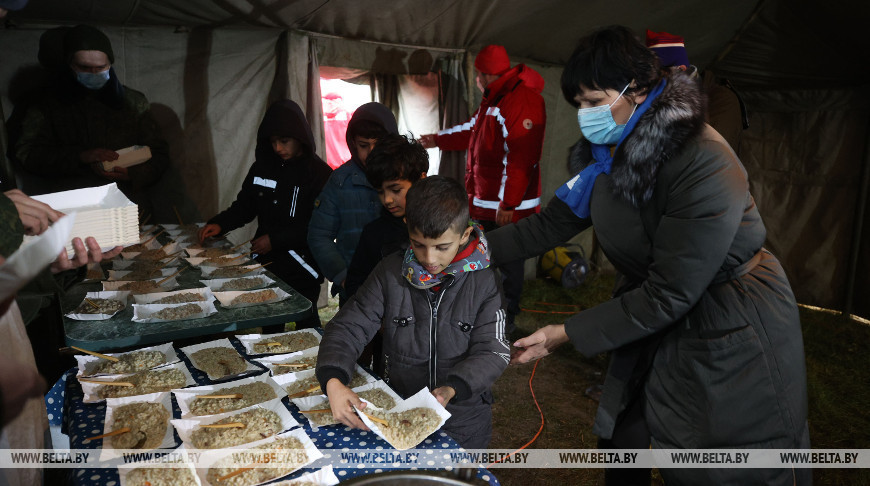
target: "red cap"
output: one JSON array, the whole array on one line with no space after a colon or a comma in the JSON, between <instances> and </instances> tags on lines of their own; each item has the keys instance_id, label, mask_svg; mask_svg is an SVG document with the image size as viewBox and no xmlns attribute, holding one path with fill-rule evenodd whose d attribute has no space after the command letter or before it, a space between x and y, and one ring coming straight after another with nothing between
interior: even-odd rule
<instances>
[{"instance_id":1,"label":"red cap","mask_svg":"<svg viewBox=\"0 0 870 486\"><path fill-rule=\"evenodd\" d=\"M646 45L655 52L659 59L662 67L680 66L684 66L688 67L690 65L684 43L684 39L682 37L665 32L655 32L647 29L646 36Z\"/></svg>"},{"instance_id":2,"label":"red cap","mask_svg":"<svg viewBox=\"0 0 870 486\"><path fill-rule=\"evenodd\" d=\"M493 75L499 75L510 69L510 59L504 47L500 45L487 45L478 54L475 59L474 66L481 73Z\"/></svg>"}]
</instances>

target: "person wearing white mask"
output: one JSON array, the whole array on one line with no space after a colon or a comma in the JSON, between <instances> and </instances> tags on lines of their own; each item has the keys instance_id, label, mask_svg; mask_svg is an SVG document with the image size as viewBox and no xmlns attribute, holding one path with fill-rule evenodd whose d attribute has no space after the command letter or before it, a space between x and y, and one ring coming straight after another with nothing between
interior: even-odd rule
<instances>
[{"instance_id":1,"label":"person wearing white mask","mask_svg":"<svg viewBox=\"0 0 870 486\"><path fill-rule=\"evenodd\" d=\"M58 76L54 89L27 110L15 148L15 157L23 191L32 195L117 182L120 189L132 200L140 205L140 216L150 213L148 188L157 182L169 164L168 147L160 135L145 95L122 84L112 66L115 60L111 42L105 34L92 26L78 25L65 31L57 43L41 42L40 60L50 59L59 65L49 66ZM111 171L103 171L102 162L115 160L119 157L117 150L136 145L148 145L153 157L145 163L127 168L116 167ZM57 52L41 52L50 49Z\"/></svg>"},{"instance_id":2,"label":"person wearing white mask","mask_svg":"<svg viewBox=\"0 0 870 486\"><path fill-rule=\"evenodd\" d=\"M571 157L575 176L559 189L544 211L487 234L495 263L540 255L592 225L604 253L625 279L610 300L572 315L563 324L546 326L515 342L512 362L519 365L545 356L567 341L587 357L610 351L610 362L593 429L601 449L805 449L810 447L807 419L807 389L802 336L797 304L784 271L775 256L762 247L767 233L750 191L746 170L721 135L704 122L704 98L697 83L681 71L662 74L656 55L623 26L612 26L583 37L564 68L561 81L564 98L578 109L578 120L584 139L573 147ZM666 484L737 484L806 485L812 482L810 469L723 469L659 469ZM650 470L618 468L605 471L607 485L650 485Z\"/></svg>"}]
</instances>

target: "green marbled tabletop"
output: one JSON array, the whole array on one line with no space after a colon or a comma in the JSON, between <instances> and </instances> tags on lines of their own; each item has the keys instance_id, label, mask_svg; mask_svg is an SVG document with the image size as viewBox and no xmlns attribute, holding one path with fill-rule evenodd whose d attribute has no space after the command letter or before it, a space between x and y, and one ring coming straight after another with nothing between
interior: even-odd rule
<instances>
[{"instance_id":1,"label":"green marbled tabletop","mask_svg":"<svg viewBox=\"0 0 870 486\"><path fill-rule=\"evenodd\" d=\"M276 281L276 285L288 293L290 297L280 302L233 309L224 308L216 301L217 314L204 318L152 323L132 322L133 313L132 298L125 309L109 319L100 321L79 321L63 316L66 344L94 351L101 351L140 346L228 331L292 322L310 315L312 304L307 299L267 270L266 275ZM101 282L85 282L72 287L61 302L62 313L66 314L81 304L87 292L102 291ZM198 281L202 278L198 267L191 267L177 276L180 287L176 290L205 287ZM190 267L182 260L182 267Z\"/></svg>"}]
</instances>

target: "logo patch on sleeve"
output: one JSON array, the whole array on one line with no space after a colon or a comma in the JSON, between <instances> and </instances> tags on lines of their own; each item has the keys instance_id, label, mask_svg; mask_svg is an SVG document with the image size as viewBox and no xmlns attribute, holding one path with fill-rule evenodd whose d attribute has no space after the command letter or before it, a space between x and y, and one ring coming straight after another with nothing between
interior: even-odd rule
<instances>
[{"instance_id":1,"label":"logo patch on sleeve","mask_svg":"<svg viewBox=\"0 0 870 486\"><path fill-rule=\"evenodd\" d=\"M533 125L533 124L532 120L527 118L528 119L524 119L522 123L523 127L528 130L532 129Z\"/></svg>"}]
</instances>

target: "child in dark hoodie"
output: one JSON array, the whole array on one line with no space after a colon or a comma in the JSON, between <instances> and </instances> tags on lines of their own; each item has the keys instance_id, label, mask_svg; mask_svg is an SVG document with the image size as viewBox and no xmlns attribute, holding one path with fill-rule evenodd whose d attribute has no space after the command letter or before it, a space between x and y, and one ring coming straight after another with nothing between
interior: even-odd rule
<instances>
[{"instance_id":1,"label":"child in dark hoodie","mask_svg":"<svg viewBox=\"0 0 870 486\"><path fill-rule=\"evenodd\" d=\"M273 103L268 109L258 130L255 154L256 159L244 181L236 199L229 208L212 218L199 233L200 240L236 229L258 217L258 227L251 245L251 251L257 254L257 262L263 264L272 263L268 269L312 302L313 316L296 323L297 329L319 327L320 322L315 308L323 279L309 249L306 236L315 199L324 186L332 171L327 164L314 153L315 145L310 127L300 107L294 101L284 100ZM282 332L283 325L265 327L263 332Z\"/></svg>"},{"instance_id":2,"label":"child in dark hoodie","mask_svg":"<svg viewBox=\"0 0 870 486\"><path fill-rule=\"evenodd\" d=\"M364 226L379 216L382 206L376 192L367 179L364 171L366 159L378 140L389 133L398 134L396 121L392 113L385 105L372 102L360 106L354 113L349 123L346 138L353 158L333 172L322 192L317 198L308 231L308 242L314 257L327 278L333 282L332 293L339 293L340 305L346 301L347 295L344 289L347 270Z\"/></svg>"},{"instance_id":3,"label":"child in dark hoodie","mask_svg":"<svg viewBox=\"0 0 870 486\"><path fill-rule=\"evenodd\" d=\"M366 428L351 407L364 408L362 401L348 386L357 356L380 329L383 333L382 377L399 395L406 398L426 387L452 415L442 428L464 448L485 449L490 441L492 429L491 386L508 365L510 348L505 338L505 313L495 276L489 266L489 248L481 227L470 224L466 192L459 182L443 176L431 176L415 182L407 192L405 212L410 248L404 252L394 252L383 259L356 293L327 325L318 353L316 376L327 396L335 419L353 428Z\"/></svg>"}]
</instances>

